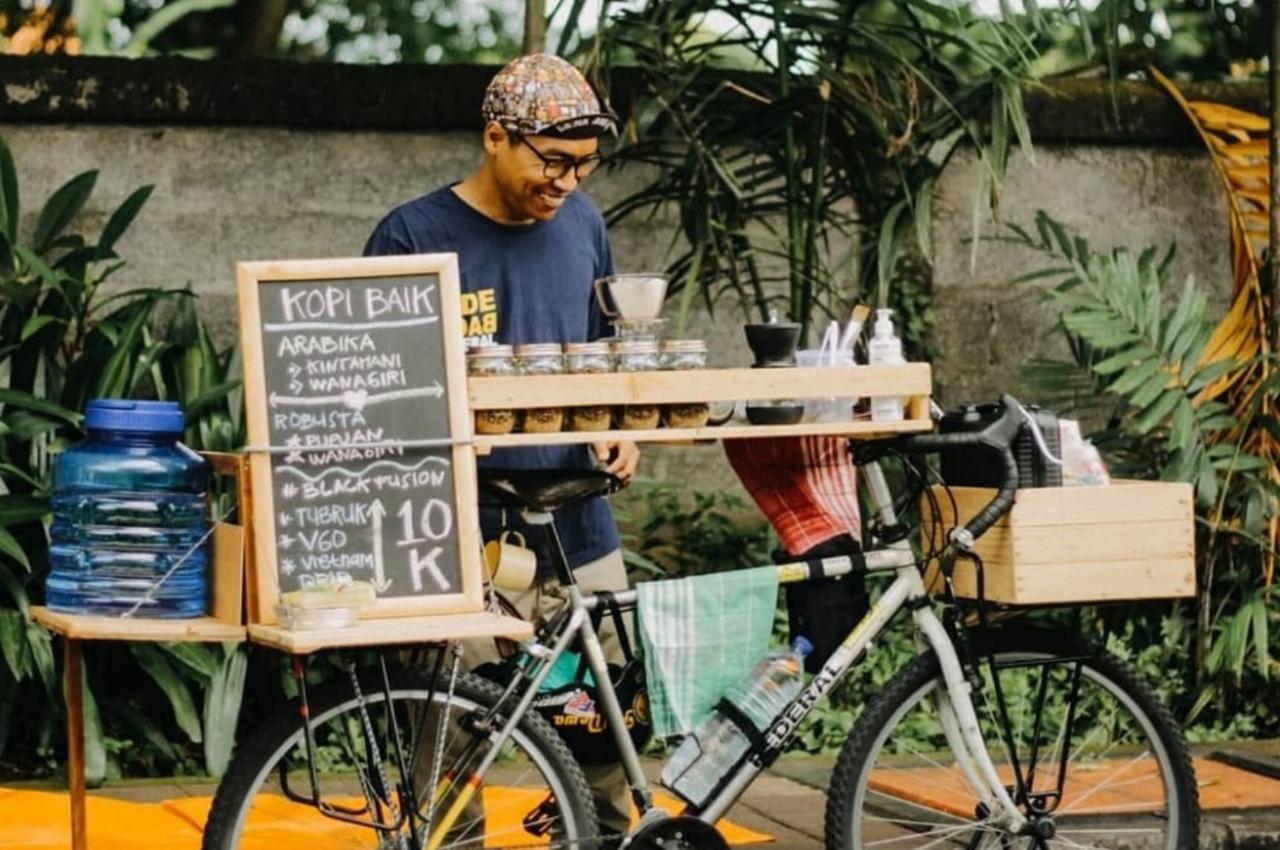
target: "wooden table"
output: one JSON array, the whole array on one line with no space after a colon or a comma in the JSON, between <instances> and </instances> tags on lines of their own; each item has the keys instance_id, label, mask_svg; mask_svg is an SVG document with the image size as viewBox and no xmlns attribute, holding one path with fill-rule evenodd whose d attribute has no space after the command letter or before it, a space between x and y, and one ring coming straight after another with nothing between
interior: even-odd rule
<instances>
[{"instance_id":1,"label":"wooden table","mask_svg":"<svg viewBox=\"0 0 1280 850\"><path fill-rule=\"evenodd\" d=\"M392 618L362 622L342 630L318 631L292 631L273 626L232 625L212 617L182 620L139 619L61 614L38 605L32 608L33 620L64 639L64 685L67 710L68 782L71 812L72 850L88 850L86 833L82 642L98 640L164 642L242 642L247 639L295 655L306 655L329 648L435 642L485 636L524 640L532 635L532 625L523 620L486 613L407 618Z\"/></svg>"},{"instance_id":2,"label":"wooden table","mask_svg":"<svg viewBox=\"0 0 1280 850\"><path fill-rule=\"evenodd\" d=\"M242 642L247 637L244 626L232 625L209 616L185 620L123 619L116 617L70 615L50 611L43 606L32 607L33 620L64 639L64 683L67 712L68 779L71 812L72 850L87 850L85 806L85 788L82 641L91 640L180 642Z\"/></svg>"}]
</instances>

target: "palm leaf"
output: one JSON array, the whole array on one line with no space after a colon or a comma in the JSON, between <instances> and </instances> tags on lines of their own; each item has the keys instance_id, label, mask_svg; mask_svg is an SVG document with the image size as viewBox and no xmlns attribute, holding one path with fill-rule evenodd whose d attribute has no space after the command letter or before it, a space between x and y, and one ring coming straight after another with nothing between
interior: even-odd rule
<instances>
[{"instance_id":1,"label":"palm leaf","mask_svg":"<svg viewBox=\"0 0 1280 850\"><path fill-rule=\"evenodd\" d=\"M1154 68L1149 69L1156 81L1180 106L1200 136L1226 191L1233 272L1233 298L1229 309L1216 326L1200 355L1202 364L1236 363L1199 391L1197 400L1225 398L1242 423L1252 419L1248 412L1260 401L1262 416L1273 419L1280 413L1274 393L1263 393L1273 368L1260 269L1269 236L1269 120L1264 117L1226 105L1203 101L1188 101L1171 81ZM1241 448L1270 462L1272 485L1280 485L1280 439L1266 428L1253 428ZM1268 584L1274 579L1276 549L1280 544L1280 515L1273 500L1270 511L1269 530L1271 544L1264 553L1264 578Z\"/></svg>"}]
</instances>

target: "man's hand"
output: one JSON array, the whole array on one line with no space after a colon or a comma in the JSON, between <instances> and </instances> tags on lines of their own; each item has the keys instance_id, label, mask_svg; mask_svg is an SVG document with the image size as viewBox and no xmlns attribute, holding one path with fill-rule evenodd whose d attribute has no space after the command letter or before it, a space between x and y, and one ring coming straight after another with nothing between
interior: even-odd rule
<instances>
[{"instance_id":1,"label":"man's hand","mask_svg":"<svg viewBox=\"0 0 1280 850\"><path fill-rule=\"evenodd\" d=\"M604 465L605 470L619 478L624 485L628 484L634 475L640 454L637 445L633 442L610 441L593 443L593 449L597 460Z\"/></svg>"}]
</instances>

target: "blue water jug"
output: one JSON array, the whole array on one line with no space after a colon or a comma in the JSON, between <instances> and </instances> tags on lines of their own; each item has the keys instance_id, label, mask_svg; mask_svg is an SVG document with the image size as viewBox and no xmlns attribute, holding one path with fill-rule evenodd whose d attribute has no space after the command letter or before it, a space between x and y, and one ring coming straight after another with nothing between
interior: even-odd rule
<instances>
[{"instance_id":1,"label":"blue water jug","mask_svg":"<svg viewBox=\"0 0 1280 850\"><path fill-rule=\"evenodd\" d=\"M208 609L208 493L211 473L207 461L179 442L185 420L177 403L107 399L91 400L84 416L88 438L55 457L50 556L51 568L45 591L49 609L67 613L166 618L202 617Z\"/></svg>"}]
</instances>

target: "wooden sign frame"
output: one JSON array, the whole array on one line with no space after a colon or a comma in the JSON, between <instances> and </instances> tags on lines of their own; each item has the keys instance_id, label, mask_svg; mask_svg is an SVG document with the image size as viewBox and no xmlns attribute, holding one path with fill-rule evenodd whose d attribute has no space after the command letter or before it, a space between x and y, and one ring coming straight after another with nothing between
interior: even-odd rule
<instances>
[{"instance_id":1,"label":"wooden sign frame","mask_svg":"<svg viewBox=\"0 0 1280 850\"><path fill-rule=\"evenodd\" d=\"M471 414L469 410L457 256L449 253L381 257L242 262L236 264L246 414L251 468L253 537L255 543L254 574L249 576L251 622L271 625L277 621L275 607L280 597L276 543L277 533L271 458L260 298L263 284L330 281L335 284L369 278L437 276L440 317L445 362L443 372L447 390L454 494L454 530L458 542L461 582L460 592L381 598L362 612L362 618L481 612L483 608L482 550Z\"/></svg>"}]
</instances>

